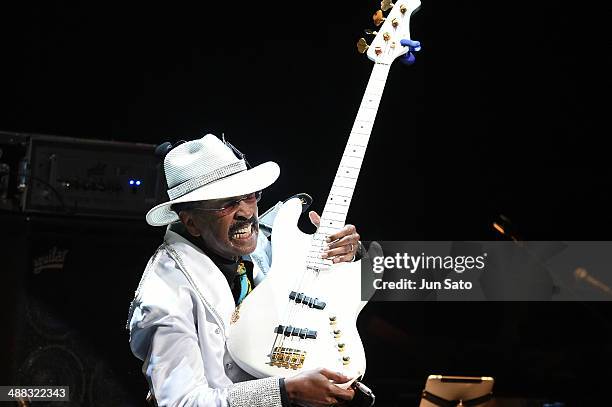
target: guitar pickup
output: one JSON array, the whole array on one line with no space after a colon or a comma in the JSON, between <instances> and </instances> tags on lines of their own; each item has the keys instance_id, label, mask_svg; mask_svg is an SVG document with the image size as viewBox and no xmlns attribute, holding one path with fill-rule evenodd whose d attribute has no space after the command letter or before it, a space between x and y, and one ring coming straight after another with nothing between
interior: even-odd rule
<instances>
[{"instance_id":1,"label":"guitar pickup","mask_svg":"<svg viewBox=\"0 0 612 407\"><path fill-rule=\"evenodd\" d=\"M294 301L298 304L304 304L311 308L322 310L325 308L326 304L325 302L321 301L317 298L314 298L307 296L303 293L298 293L293 291L289 294L289 298Z\"/></svg>"},{"instance_id":2,"label":"guitar pickup","mask_svg":"<svg viewBox=\"0 0 612 407\"><path fill-rule=\"evenodd\" d=\"M279 325L279 326L275 328L275 333L284 335L288 337L291 336L296 336L302 339L317 339L317 332L313 330L309 330L306 328L300 328L302 329L296 327Z\"/></svg>"}]
</instances>

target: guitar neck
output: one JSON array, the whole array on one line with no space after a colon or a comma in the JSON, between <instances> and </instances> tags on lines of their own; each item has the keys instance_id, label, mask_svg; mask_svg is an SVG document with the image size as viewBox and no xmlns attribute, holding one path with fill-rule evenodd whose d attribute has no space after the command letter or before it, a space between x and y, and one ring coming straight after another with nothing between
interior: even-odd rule
<instances>
[{"instance_id":1,"label":"guitar neck","mask_svg":"<svg viewBox=\"0 0 612 407\"><path fill-rule=\"evenodd\" d=\"M322 239L333 234L343 228L357 181L373 126L382 96L391 64L376 63L373 68L353 126L323 211L320 226L317 232Z\"/></svg>"}]
</instances>

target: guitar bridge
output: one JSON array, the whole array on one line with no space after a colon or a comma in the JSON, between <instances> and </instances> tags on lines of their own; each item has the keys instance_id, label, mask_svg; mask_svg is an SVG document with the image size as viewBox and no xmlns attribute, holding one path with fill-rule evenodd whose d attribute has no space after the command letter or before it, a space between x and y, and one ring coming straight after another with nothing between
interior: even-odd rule
<instances>
[{"instance_id":1,"label":"guitar bridge","mask_svg":"<svg viewBox=\"0 0 612 407\"><path fill-rule=\"evenodd\" d=\"M270 365L288 369L296 370L302 368L306 356L306 352L301 350L297 349L282 347L275 347L270 357Z\"/></svg>"}]
</instances>

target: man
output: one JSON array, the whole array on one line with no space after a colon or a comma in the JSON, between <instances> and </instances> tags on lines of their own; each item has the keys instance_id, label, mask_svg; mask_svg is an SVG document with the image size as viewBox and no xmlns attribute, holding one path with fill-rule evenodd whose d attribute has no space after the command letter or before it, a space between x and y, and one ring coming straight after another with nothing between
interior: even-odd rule
<instances>
[{"instance_id":1,"label":"man","mask_svg":"<svg viewBox=\"0 0 612 407\"><path fill-rule=\"evenodd\" d=\"M149 261L131 305L128 323L131 349L136 356L144 361L143 368L153 397L160 406L287 406L294 402L317 406L327 406L354 397L353 389L344 390L331 382L346 383L350 378L325 369L304 372L288 379L268 378L254 380L234 364L226 349L226 330L235 307L265 276L271 257L269 241L259 230L257 205L261 192L278 178L280 170L276 163L268 162L249 169L244 158L233 146L209 134L200 139L179 144L165 156L164 165L170 200L151 209L146 216L147 222L154 226L169 225L163 243ZM322 256L337 262L354 260L359 243L359 237L353 225L346 225L338 234L330 236L329 249ZM310 212L311 221L318 226L320 219L316 213Z\"/></svg>"}]
</instances>

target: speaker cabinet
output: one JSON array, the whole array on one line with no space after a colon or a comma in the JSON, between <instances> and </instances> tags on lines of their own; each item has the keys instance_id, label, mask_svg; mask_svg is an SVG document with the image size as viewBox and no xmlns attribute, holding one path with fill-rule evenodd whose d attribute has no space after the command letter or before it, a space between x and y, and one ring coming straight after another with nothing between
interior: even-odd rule
<instances>
[{"instance_id":1,"label":"speaker cabinet","mask_svg":"<svg viewBox=\"0 0 612 407\"><path fill-rule=\"evenodd\" d=\"M8 226L3 239L2 252L7 268L3 267L3 310L9 311L6 320L8 328L1 343L10 351L2 366L10 366L9 372L4 372L3 382L15 385L41 385L70 386L70 403L61 405L114 406L141 405L147 390L139 361L132 356L125 327L129 303L148 259L161 242L163 231L148 227L144 221L130 221L50 217L34 217L11 213L3 218L3 224Z\"/></svg>"}]
</instances>

